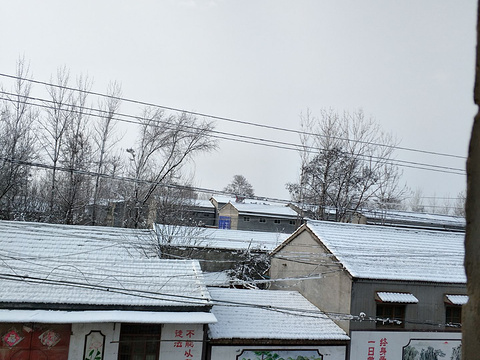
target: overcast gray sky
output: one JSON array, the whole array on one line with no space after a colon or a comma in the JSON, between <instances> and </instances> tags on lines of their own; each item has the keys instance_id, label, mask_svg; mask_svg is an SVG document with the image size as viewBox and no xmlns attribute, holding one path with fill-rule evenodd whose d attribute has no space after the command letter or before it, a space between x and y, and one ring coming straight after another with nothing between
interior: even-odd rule
<instances>
[{"instance_id":1,"label":"overcast gray sky","mask_svg":"<svg viewBox=\"0 0 480 360\"><path fill-rule=\"evenodd\" d=\"M17 57L24 55L36 80L47 81L59 66L67 65L72 75L87 74L94 79L93 91L104 92L109 81L116 80L121 83L125 97L167 106L250 122L293 129L299 129L299 114L308 108L315 115L323 108L332 108L340 112L361 109L379 122L385 131L394 133L404 147L466 156L470 131L476 109L472 99L475 48L476 0L416 0L398 1L374 0L216 1L105 1L41 1L25 0L5 2L0 11L2 46L0 53L0 73L14 74ZM221 190L236 173L245 175L260 196L288 198L284 183L296 180L299 168L299 158L296 152L222 140L218 151L195 159L195 186ZM411 189L422 188L425 196L456 196L465 186L465 176L405 168L403 179ZM294 134L217 121L217 130L283 141L298 142ZM397 159L461 168L465 168L464 160L402 151L396 153Z\"/></svg>"}]
</instances>

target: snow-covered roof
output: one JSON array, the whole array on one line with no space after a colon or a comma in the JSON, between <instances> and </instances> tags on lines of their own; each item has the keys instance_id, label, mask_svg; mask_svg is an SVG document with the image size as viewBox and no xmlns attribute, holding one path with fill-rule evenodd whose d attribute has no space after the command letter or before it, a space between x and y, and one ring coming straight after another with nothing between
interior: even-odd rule
<instances>
[{"instance_id":1,"label":"snow-covered roof","mask_svg":"<svg viewBox=\"0 0 480 360\"><path fill-rule=\"evenodd\" d=\"M423 281L446 283L466 283L466 278L463 264L464 256L464 233L427 230L398 228L390 227L339 223L319 221L309 221L307 225L299 229L283 244L274 251L277 252L296 236L300 232L308 228L314 234L354 278L394 280Z\"/></svg>"},{"instance_id":2,"label":"snow-covered roof","mask_svg":"<svg viewBox=\"0 0 480 360\"><path fill-rule=\"evenodd\" d=\"M42 258L47 258L53 254L55 259L61 257L69 258L76 257L95 257L95 259L136 258L154 257L153 253L145 253L145 246L140 245L154 241L155 237L154 230L117 228L111 227L69 225L8 221L0 221L0 255L15 257L19 251L23 257L30 255L34 258L38 257L40 252Z\"/></svg>"},{"instance_id":3,"label":"snow-covered roof","mask_svg":"<svg viewBox=\"0 0 480 360\"><path fill-rule=\"evenodd\" d=\"M136 245L143 240L142 235L150 239L150 232L121 229L13 222L0 221L0 252L1 256L0 303L49 304L66 304L82 306L158 307L188 307L209 306L209 297L198 262L193 260L169 260L154 258L147 258Z\"/></svg>"},{"instance_id":4,"label":"snow-covered roof","mask_svg":"<svg viewBox=\"0 0 480 360\"><path fill-rule=\"evenodd\" d=\"M395 210L378 211L372 210L363 210L362 214L368 218L368 223L377 223L389 225L389 224L394 225L415 226L422 226L432 228L456 228L460 229L465 227L466 223L465 218L457 216L438 214L420 213Z\"/></svg>"},{"instance_id":5,"label":"snow-covered roof","mask_svg":"<svg viewBox=\"0 0 480 360\"><path fill-rule=\"evenodd\" d=\"M413 294L409 293L387 292L377 292L376 294L377 296L379 301L387 303L393 303L410 304L418 303L418 300Z\"/></svg>"},{"instance_id":6,"label":"snow-covered roof","mask_svg":"<svg viewBox=\"0 0 480 360\"><path fill-rule=\"evenodd\" d=\"M288 206L278 206L261 203L231 203L238 211L240 215L245 215L268 216L272 217L295 218L298 216L297 212Z\"/></svg>"},{"instance_id":7,"label":"snow-covered roof","mask_svg":"<svg viewBox=\"0 0 480 360\"><path fill-rule=\"evenodd\" d=\"M234 279L228 274L228 271L221 271L217 272L203 272L203 274L204 280L207 286L209 286L228 287Z\"/></svg>"},{"instance_id":8,"label":"snow-covered roof","mask_svg":"<svg viewBox=\"0 0 480 360\"><path fill-rule=\"evenodd\" d=\"M136 259L111 260L80 258L66 260L59 258L44 260L37 259L27 260L20 256L15 259L4 259L0 265L2 269L0 303L31 303L84 305L95 306L129 306L172 307L205 306L209 304L209 296L202 278L199 263L192 260Z\"/></svg>"},{"instance_id":9,"label":"snow-covered roof","mask_svg":"<svg viewBox=\"0 0 480 360\"><path fill-rule=\"evenodd\" d=\"M309 340L348 340L349 338L346 333L322 312L297 292L292 291L229 289L209 288L214 304L212 311L217 319L217 323L209 325L209 338L214 339L286 339Z\"/></svg>"},{"instance_id":10,"label":"snow-covered roof","mask_svg":"<svg viewBox=\"0 0 480 360\"><path fill-rule=\"evenodd\" d=\"M297 212L290 207L287 203L282 203L256 199L245 199L238 203L235 198L223 196L212 197L220 204L226 204L224 206L229 203L238 210L240 215L252 215L268 217L276 217L292 219L298 216Z\"/></svg>"},{"instance_id":11,"label":"snow-covered roof","mask_svg":"<svg viewBox=\"0 0 480 360\"><path fill-rule=\"evenodd\" d=\"M174 312L130 311L73 311L51 310L10 310L0 309L0 322L5 323L13 322L22 323L49 323L53 324L72 323L110 323L114 322L129 323L144 323L156 324L160 323L164 324L169 323L207 324L216 322L216 318L212 313L202 312Z\"/></svg>"},{"instance_id":12,"label":"snow-covered roof","mask_svg":"<svg viewBox=\"0 0 480 360\"><path fill-rule=\"evenodd\" d=\"M165 225L161 224L155 224L156 231L159 237L173 245L182 246L190 246L210 248L239 250L246 249L270 251L283 242L289 235L284 233L265 232L210 228Z\"/></svg>"}]
</instances>

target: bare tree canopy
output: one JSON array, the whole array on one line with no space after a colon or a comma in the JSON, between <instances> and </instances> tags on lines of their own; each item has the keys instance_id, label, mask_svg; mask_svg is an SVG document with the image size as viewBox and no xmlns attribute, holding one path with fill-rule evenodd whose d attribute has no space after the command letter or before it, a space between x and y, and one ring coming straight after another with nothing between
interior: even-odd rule
<instances>
[{"instance_id":1,"label":"bare tree canopy","mask_svg":"<svg viewBox=\"0 0 480 360\"><path fill-rule=\"evenodd\" d=\"M252 186L248 181L243 175L234 175L232 182L225 187L223 191L231 194L237 197L250 198L254 196L254 190Z\"/></svg>"},{"instance_id":2,"label":"bare tree canopy","mask_svg":"<svg viewBox=\"0 0 480 360\"><path fill-rule=\"evenodd\" d=\"M391 162L396 141L390 134L384 133L373 119L367 119L362 111L339 114L331 110L323 110L318 118L312 116L309 112L301 116L301 173L298 183L288 183L286 186L293 200L304 206L309 204L312 216L318 219L332 219L336 221L348 221L350 217L369 202L384 208L395 207L404 190L398 185L400 175L397 167Z\"/></svg>"},{"instance_id":3,"label":"bare tree canopy","mask_svg":"<svg viewBox=\"0 0 480 360\"><path fill-rule=\"evenodd\" d=\"M11 89L1 86L4 98L0 104L0 218L57 223L142 227L149 225L153 221L161 220L168 223L193 223L191 211L196 195L183 174L183 166L201 152L210 151L216 147L216 141L211 135L213 124L186 113L165 112L154 106L144 108L140 114L130 115L121 113L121 87L116 83L111 83L105 94L90 92L92 81L85 76L77 76L73 85L68 68L61 66L46 87L46 99L37 98L33 93L35 83L28 79L32 77L24 60L20 59L17 68L17 78ZM138 135L126 151L120 148L117 127L122 118L130 117L129 123L135 123Z\"/></svg>"}]
</instances>

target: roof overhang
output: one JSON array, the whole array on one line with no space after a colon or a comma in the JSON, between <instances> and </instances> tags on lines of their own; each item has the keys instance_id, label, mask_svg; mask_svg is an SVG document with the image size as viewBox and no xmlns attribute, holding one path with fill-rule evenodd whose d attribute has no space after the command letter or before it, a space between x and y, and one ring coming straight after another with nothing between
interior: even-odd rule
<instances>
[{"instance_id":1,"label":"roof overhang","mask_svg":"<svg viewBox=\"0 0 480 360\"><path fill-rule=\"evenodd\" d=\"M446 294L445 297L445 303L453 305L460 305L458 306L465 305L468 301L468 295L458 295Z\"/></svg>"},{"instance_id":2,"label":"roof overhang","mask_svg":"<svg viewBox=\"0 0 480 360\"><path fill-rule=\"evenodd\" d=\"M68 311L46 310L10 310L2 309L0 312L0 323L21 322L46 323L54 323L58 324L65 323L109 323L113 322L132 323L146 323L165 324L169 323L182 324L205 324L216 323L217 319L213 313L205 312L161 312L139 311Z\"/></svg>"},{"instance_id":3,"label":"roof overhang","mask_svg":"<svg viewBox=\"0 0 480 360\"><path fill-rule=\"evenodd\" d=\"M419 301L414 295L410 293L388 292L376 292L375 300L384 303L408 304L412 304L420 302Z\"/></svg>"}]
</instances>

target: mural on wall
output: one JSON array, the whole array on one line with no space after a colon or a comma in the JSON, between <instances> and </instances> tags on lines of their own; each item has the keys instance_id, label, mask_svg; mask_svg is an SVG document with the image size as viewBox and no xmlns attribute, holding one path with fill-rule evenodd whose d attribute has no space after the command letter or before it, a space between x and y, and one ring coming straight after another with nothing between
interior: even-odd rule
<instances>
[{"instance_id":1,"label":"mural on wall","mask_svg":"<svg viewBox=\"0 0 480 360\"><path fill-rule=\"evenodd\" d=\"M85 336L85 341L84 360L103 360L104 351L105 337L100 331L93 330Z\"/></svg>"},{"instance_id":2,"label":"mural on wall","mask_svg":"<svg viewBox=\"0 0 480 360\"><path fill-rule=\"evenodd\" d=\"M237 356L237 360L323 360L323 356L316 350L288 350L280 349L278 350L244 350L241 354Z\"/></svg>"},{"instance_id":3,"label":"mural on wall","mask_svg":"<svg viewBox=\"0 0 480 360\"><path fill-rule=\"evenodd\" d=\"M402 360L443 360L441 359L450 360L461 360L461 340L449 340L417 339L411 339L409 343L403 347L403 355Z\"/></svg>"}]
</instances>

